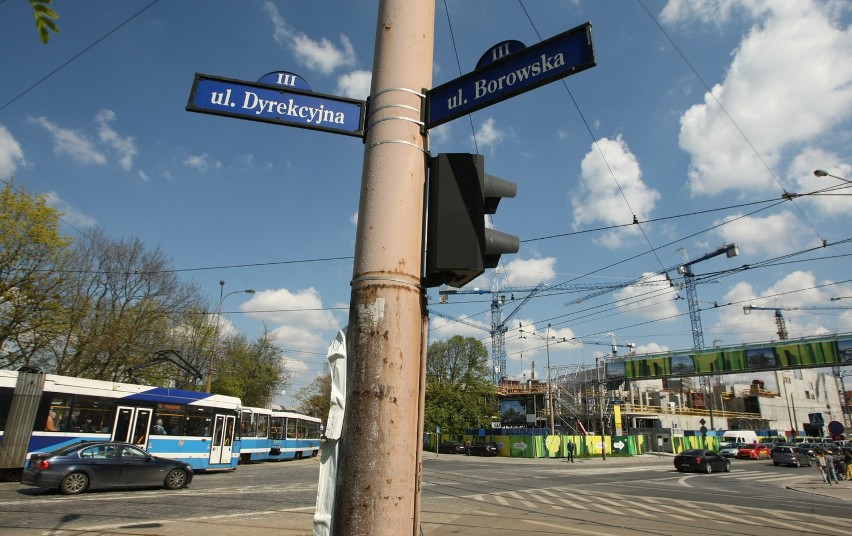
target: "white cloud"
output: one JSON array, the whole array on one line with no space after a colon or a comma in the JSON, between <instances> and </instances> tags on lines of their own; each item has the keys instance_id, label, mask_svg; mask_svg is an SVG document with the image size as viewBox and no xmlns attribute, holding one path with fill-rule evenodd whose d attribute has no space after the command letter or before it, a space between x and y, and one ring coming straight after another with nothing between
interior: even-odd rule
<instances>
[{"instance_id":1,"label":"white cloud","mask_svg":"<svg viewBox=\"0 0 852 536\"><path fill-rule=\"evenodd\" d=\"M710 23L718 26L729 21L734 16L749 13L753 16L757 14L761 2L756 2L752 0L705 0L698 2L691 0L669 0L661 13L661 20L666 23L686 22L695 19L704 24Z\"/></svg>"},{"instance_id":2,"label":"white cloud","mask_svg":"<svg viewBox=\"0 0 852 536\"><path fill-rule=\"evenodd\" d=\"M2 125L0 125L0 177L5 178L12 176L18 165L24 164L24 155L21 146L11 133Z\"/></svg>"},{"instance_id":3,"label":"white cloud","mask_svg":"<svg viewBox=\"0 0 852 536\"><path fill-rule=\"evenodd\" d=\"M361 70L358 70L342 75L338 79L337 94L351 98L365 100L370 95L372 76L371 71Z\"/></svg>"},{"instance_id":4,"label":"white cloud","mask_svg":"<svg viewBox=\"0 0 852 536\"><path fill-rule=\"evenodd\" d=\"M481 149L489 148L493 150L506 136L506 132L499 129L495 126L496 122L493 118L488 118L476 132L475 137L477 144Z\"/></svg>"},{"instance_id":5,"label":"white cloud","mask_svg":"<svg viewBox=\"0 0 852 536\"><path fill-rule=\"evenodd\" d=\"M337 47L326 38L322 38L318 41L312 39L306 35L291 28L281 16L276 5L268 0L264 5L269 15L274 28L273 36L277 42L290 48L300 63L310 69L327 75L341 67L354 65L356 61L354 49L348 37L344 35L340 36L340 48Z\"/></svg>"},{"instance_id":6,"label":"white cloud","mask_svg":"<svg viewBox=\"0 0 852 536\"><path fill-rule=\"evenodd\" d=\"M634 214L641 218L649 218L661 194L647 186L642 179L642 173L638 162L620 135L615 139L603 138L593 145L582 161L578 189L570 198L574 213L574 229L597 222L607 225L614 225L630 223ZM638 234L638 225L605 232L597 242L609 248L616 248L621 246L627 237Z\"/></svg>"},{"instance_id":7,"label":"white cloud","mask_svg":"<svg viewBox=\"0 0 852 536\"><path fill-rule=\"evenodd\" d=\"M752 255L762 254L773 255L779 255L799 250L806 247L806 239L812 239L813 234L810 228L802 224L798 218L792 211L784 210L779 213L763 217L734 215L727 216L724 220L715 222L714 225L719 225L722 221L730 222L715 229L715 233L719 235L724 243L733 243L737 245L740 251Z\"/></svg>"},{"instance_id":8,"label":"white cloud","mask_svg":"<svg viewBox=\"0 0 852 536\"><path fill-rule=\"evenodd\" d=\"M721 22L739 6L761 18L748 32L737 49L723 82L715 85L702 103L691 107L681 118L680 144L692 157L689 173L689 186L694 195L715 195L727 190L757 192L781 187L764 165L774 170L793 152L852 116L852 38L852 29L840 29L831 3L800 0L796 2L744 2L722 1L702 4L713 9ZM692 2L671 2L663 12L671 12L670 20L682 20L688 16L710 18L711 10L695 10ZM791 76L791 67L795 65L795 76Z\"/></svg>"},{"instance_id":9,"label":"white cloud","mask_svg":"<svg viewBox=\"0 0 852 536\"><path fill-rule=\"evenodd\" d=\"M105 165L107 162L106 156L96 147L95 143L91 140L82 132L62 128L44 117L28 117L29 122L42 127L46 130L53 136L54 146L54 152L57 154L64 154L76 161L85 164L90 164Z\"/></svg>"},{"instance_id":10,"label":"white cloud","mask_svg":"<svg viewBox=\"0 0 852 536\"><path fill-rule=\"evenodd\" d=\"M320 295L316 289L311 287L294 292L284 289L257 291L252 298L242 305L242 310L247 311L249 316L263 320L269 324L293 327L278 328L291 333L290 329L307 331L322 330L337 327L339 323L330 310L324 307Z\"/></svg>"},{"instance_id":11,"label":"white cloud","mask_svg":"<svg viewBox=\"0 0 852 536\"><path fill-rule=\"evenodd\" d=\"M669 281L663 274L645 273L640 283L613 292L617 308L624 314L634 314L644 318L655 319L664 319L677 316L680 312L675 301L678 296L677 290L671 287Z\"/></svg>"},{"instance_id":12,"label":"white cloud","mask_svg":"<svg viewBox=\"0 0 852 536\"><path fill-rule=\"evenodd\" d=\"M555 268L556 258L552 257L529 259L521 259L513 256L511 261L505 264L505 277L511 286L534 286L541 282L548 282L554 279L556 275Z\"/></svg>"},{"instance_id":13,"label":"white cloud","mask_svg":"<svg viewBox=\"0 0 852 536\"><path fill-rule=\"evenodd\" d=\"M202 155L191 155L186 158L183 163L187 166L198 170L202 172L205 172L212 167L218 169L222 167L221 161L214 160L207 154Z\"/></svg>"},{"instance_id":14,"label":"white cloud","mask_svg":"<svg viewBox=\"0 0 852 536\"><path fill-rule=\"evenodd\" d=\"M100 141L105 144L116 153L119 163L123 169L128 170L132 169L133 165L133 160L138 152L135 139L132 136L122 137L108 124L116 120L116 114L110 110L101 110L96 117Z\"/></svg>"},{"instance_id":15,"label":"white cloud","mask_svg":"<svg viewBox=\"0 0 852 536\"><path fill-rule=\"evenodd\" d=\"M65 201L61 199L57 193L53 191L47 191L45 195L46 204L60 212L62 219L66 222L78 228L89 228L97 225L97 220L69 204Z\"/></svg>"}]
</instances>

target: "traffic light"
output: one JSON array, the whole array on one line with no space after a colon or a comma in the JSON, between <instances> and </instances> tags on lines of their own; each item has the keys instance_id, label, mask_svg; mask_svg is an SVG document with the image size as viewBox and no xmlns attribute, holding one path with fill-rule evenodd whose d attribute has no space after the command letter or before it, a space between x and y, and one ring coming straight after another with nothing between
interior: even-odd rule
<instances>
[{"instance_id":1,"label":"traffic light","mask_svg":"<svg viewBox=\"0 0 852 536\"><path fill-rule=\"evenodd\" d=\"M517 184L484 173L484 159L482 155L462 153L448 153L432 158L429 165L429 193L428 197L425 283L428 288L445 284L456 287L461 287L483 273L486 268L495 268L502 254L519 252L519 237L485 228L485 214L495 214L500 198L516 196Z\"/></svg>"}]
</instances>

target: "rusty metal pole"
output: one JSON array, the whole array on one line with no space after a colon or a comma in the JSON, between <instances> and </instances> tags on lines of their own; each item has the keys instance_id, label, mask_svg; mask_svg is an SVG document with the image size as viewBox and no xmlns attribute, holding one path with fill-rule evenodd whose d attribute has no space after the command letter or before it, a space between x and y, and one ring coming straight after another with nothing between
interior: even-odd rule
<instances>
[{"instance_id":1,"label":"rusty metal pole","mask_svg":"<svg viewBox=\"0 0 852 536\"><path fill-rule=\"evenodd\" d=\"M425 311L421 281L423 246L423 219L428 140L421 124L424 101L421 90L432 86L434 26L434 0L380 0L364 156L350 306L351 361L332 528L335 536L394 536L419 534L418 466L422 432L419 428L421 365L422 322Z\"/></svg>"}]
</instances>

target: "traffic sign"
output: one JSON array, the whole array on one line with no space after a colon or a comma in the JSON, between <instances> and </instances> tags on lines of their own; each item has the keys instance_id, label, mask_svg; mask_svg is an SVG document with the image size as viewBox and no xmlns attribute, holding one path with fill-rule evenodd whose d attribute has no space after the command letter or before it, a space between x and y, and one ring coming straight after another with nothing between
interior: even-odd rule
<instances>
[{"instance_id":1,"label":"traffic sign","mask_svg":"<svg viewBox=\"0 0 852 536\"><path fill-rule=\"evenodd\" d=\"M500 57L454 80L427 91L427 112L426 129L431 128L556 80L595 66L590 23L586 23L539 43Z\"/></svg>"},{"instance_id":2,"label":"traffic sign","mask_svg":"<svg viewBox=\"0 0 852 536\"><path fill-rule=\"evenodd\" d=\"M347 135L362 137L364 132L365 101L321 94L298 89L282 88L283 86L243 81L200 74L196 74L186 110L196 112L318 130Z\"/></svg>"}]
</instances>

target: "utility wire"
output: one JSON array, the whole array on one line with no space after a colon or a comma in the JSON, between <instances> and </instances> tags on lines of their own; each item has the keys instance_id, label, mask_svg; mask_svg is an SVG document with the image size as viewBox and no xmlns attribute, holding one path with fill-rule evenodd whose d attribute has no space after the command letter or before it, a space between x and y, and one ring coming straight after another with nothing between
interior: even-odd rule
<instances>
[{"instance_id":1,"label":"utility wire","mask_svg":"<svg viewBox=\"0 0 852 536\"><path fill-rule=\"evenodd\" d=\"M153 0L153 1L132 15L127 19L76 54L56 68L1 106L0 111L2 111L10 105L31 91L71 63L96 46L108 37L120 29L154 5L160 0Z\"/></svg>"}]
</instances>

